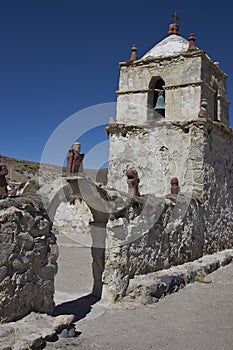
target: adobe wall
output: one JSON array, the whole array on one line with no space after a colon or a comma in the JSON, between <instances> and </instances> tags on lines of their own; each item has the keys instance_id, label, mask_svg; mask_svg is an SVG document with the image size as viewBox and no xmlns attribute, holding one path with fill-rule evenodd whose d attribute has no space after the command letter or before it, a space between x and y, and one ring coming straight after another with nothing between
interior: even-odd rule
<instances>
[{"instance_id":1,"label":"adobe wall","mask_svg":"<svg viewBox=\"0 0 233 350\"><path fill-rule=\"evenodd\" d=\"M16 198L9 198L0 201L0 322L8 322L20 318L33 311L50 313L53 309L54 305L53 297L54 293L54 278L57 271L57 265L58 249L55 235L50 231L51 227L51 223L37 195L27 195Z\"/></svg>"}]
</instances>

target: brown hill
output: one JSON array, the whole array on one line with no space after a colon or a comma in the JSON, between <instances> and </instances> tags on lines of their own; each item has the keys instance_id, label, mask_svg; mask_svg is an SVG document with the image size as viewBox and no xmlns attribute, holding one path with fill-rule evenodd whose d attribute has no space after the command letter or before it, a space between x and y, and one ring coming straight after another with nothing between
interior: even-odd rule
<instances>
[{"instance_id":1,"label":"brown hill","mask_svg":"<svg viewBox=\"0 0 233 350\"><path fill-rule=\"evenodd\" d=\"M1 163L7 164L8 172L7 178L12 181L21 182L25 181L29 178L37 175L39 168L39 163L32 162L3 156L1 154Z\"/></svg>"},{"instance_id":2,"label":"brown hill","mask_svg":"<svg viewBox=\"0 0 233 350\"><path fill-rule=\"evenodd\" d=\"M40 171L46 183L53 180L60 176L64 170L61 166L46 164L41 165L40 163L23 160L9 157L0 155L0 162L7 165L8 171L7 178L9 182L15 182L19 183L27 181L29 178L38 177ZM107 181L107 173L108 169L101 169L97 170L93 169L85 169L84 172L95 181L102 184L106 185Z\"/></svg>"}]
</instances>

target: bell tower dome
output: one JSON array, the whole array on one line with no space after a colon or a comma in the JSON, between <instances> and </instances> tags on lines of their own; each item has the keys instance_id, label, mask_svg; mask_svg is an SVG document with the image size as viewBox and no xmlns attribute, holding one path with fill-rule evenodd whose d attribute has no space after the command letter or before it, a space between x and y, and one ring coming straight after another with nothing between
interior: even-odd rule
<instances>
[{"instance_id":1,"label":"bell tower dome","mask_svg":"<svg viewBox=\"0 0 233 350\"><path fill-rule=\"evenodd\" d=\"M145 123L149 120L163 117L171 121L190 120L197 118L200 108L201 101L204 99L208 102L208 117L214 121L218 121L229 126L229 102L227 98L226 84L227 76L220 68L218 63L212 61L205 51L196 47L195 38L194 34L191 34L188 40L181 36L178 23L179 17L176 12L173 16L174 21L169 27L168 36L154 46L139 59L137 55L137 49L135 45L132 48L132 54L130 60L125 62L120 62L120 72L119 89L117 92L117 122L129 124L140 125Z\"/></svg>"}]
</instances>

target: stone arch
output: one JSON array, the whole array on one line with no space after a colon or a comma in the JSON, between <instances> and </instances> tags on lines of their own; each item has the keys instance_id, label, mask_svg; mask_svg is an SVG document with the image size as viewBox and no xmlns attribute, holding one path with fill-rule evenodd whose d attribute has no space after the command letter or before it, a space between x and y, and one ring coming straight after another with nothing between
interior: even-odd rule
<instances>
[{"instance_id":1,"label":"stone arch","mask_svg":"<svg viewBox=\"0 0 233 350\"><path fill-rule=\"evenodd\" d=\"M92 273L93 281L92 294L99 299L101 298L103 285L102 280L102 276L105 264L105 249L106 229L106 225L109 218L110 206L106 191L100 187L97 186L95 182L88 178L84 174L80 176L64 177L57 191L48 199L43 199L48 215L53 223L57 211L61 203L68 203L66 202L75 203L85 203L85 205L89 210L92 216L92 221L89 222L90 232L92 242L90 246L92 259Z\"/></svg>"},{"instance_id":2,"label":"stone arch","mask_svg":"<svg viewBox=\"0 0 233 350\"><path fill-rule=\"evenodd\" d=\"M164 104L165 102L165 88L164 90L165 83L161 76L157 76L152 78L149 84L148 101L148 103L147 104L149 109L154 109L158 100L159 95L162 94L162 95L164 99ZM158 110L156 111L160 114L164 117L165 117L165 107L164 109Z\"/></svg>"}]
</instances>

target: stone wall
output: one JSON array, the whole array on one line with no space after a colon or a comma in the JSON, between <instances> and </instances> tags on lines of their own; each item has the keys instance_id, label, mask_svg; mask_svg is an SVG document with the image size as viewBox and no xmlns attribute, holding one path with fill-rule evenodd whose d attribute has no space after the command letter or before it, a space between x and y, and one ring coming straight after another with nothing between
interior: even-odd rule
<instances>
[{"instance_id":1,"label":"stone wall","mask_svg":"<svg viewBox=\"0 0 233 350\"><path fill-rule=\"evenodd\" d=\"M227 98L227 90L226 86L227 76L219 67L219 62L214 63L205 56L203 56L202 67L201 78L205 83L202 90L202 98L205 98L208 102L208 113L211 119L220 121L229 127L229 102ZM216 111L214 105L217 104Z\"/></svg>"},{"instance_id":2,"label":"stone wall","mask_svg":"<svg viewBox=\"0 0 233 350\"><path fill-rule=\"evenodd\" d=\"M205 222L205 238L204 253L207 254L233 247L233 160L233 134L232 129L225 128L222 124L216 123L213 128L211 125L205 127L204 160L204 183L203 202Z\"/></svg>"},{"instance_id":3,"label":"stone wall","mask_svg":"<svg viewBox=\"0 0 233 350\"><path fill-rule=\"evenodd\" d=\"M0 321L5 322L14 320L20 318L33 311L50 313L54 306L53 298L54 292L54 277L57 271L57 265L58 249L55 235L50 231L51 227L51 223L39 199L36 195L25 195L25 196L14 198L8 198L0 202Z\"/></svg>"},{"instance_id":4,"label":"stone wall","mask_svg":"<svg viewBox=\"0 0 233 350\"><path fill-rule=\"evenodd\" d=\"M106 264L108 270L108 259L116 269L106 276L118 276L115 281L106 279L107 283L116 285L118 279L125 287L132 274L143 274L173 265L180 264L202 255L209 254L233 247L233 224L232 220L233 212L233 133L231 129L218 122L213 122L209 119L200 118L189 122L177 122L169 123L163 119L147 126L135 128L123 125L113 125L111 135L108 181L108 186L127 192L127 183L125 173L128 168L135 168L138 172L140 180L139 192L144 196L152 193L155 197L162 196L167 196L170 191L170 181L172 177L178 177L180 186L179 199L173 211L164 206L164 217L178 211L178 219L172 220L179 225L167 235L167 228L170 224L163 223L162 233L156 229L152 235L150 230L146 231L147 216L143 217L144 232L140 227L141 217L139 216L135 219L136 224L127 218L119 218L114 222L108 224L109 237L125 237L122 232L133 230L143 237L131 244L125 244L107 253ZM161 245L165 251L160 250L160 257L155 259L156 252ZM153 237L153 247L148 248L149 237ZM153 217L156 212L155 208L149 216ZM147 257L150 250L153 258ZM117 273L117 263L120 267ZM135 271L130 271L132 265ZM182 211L179 207L182 202ZM137 262L141 265L139 270ZM121 282L126 278L126 283ZM196 198L196 204L192 201ZM182 198L186 200L180 202ZM184 250L184 255L180 254ZM186 244L181 243L185 240Z\"/></svg>"},{"instance_id":5,"label":"stone wall","mask_svg":"<svg viewBox=\"0 0 233 350\"><path fill-rule=\"evenodd\" d=\"M222 124L206 119L199 118L188 122L169 122L164 119L146 124L140 127L127 126L123 124L115 124L109 129L110 139L109 172L108 170L108 186L122 191L127 192L127 183L125 173L128 168L135 168L138 172L140 180L140 185L139 190L141 194L154 194L157 196L163 196L170 193L170 179L176 176L179 180L180 188L180 193L191 194L194 192L203 199L205 189L217 180L219 189L227 183L226 187L232 191L232 166L233 134L232 129L226 127ZM211 177L209 172L214 172L218 173L217 177Z\"/></svg>"},{"instance_id":6,"label":"stone wall","mask_svg":"<svg viewBox=\"0 0 233 350\"><path fill-rule=\"evenodd\" d=\"M151 196L145 196L132 199L123 212L117 214L109 220L107 227L105 261L103 297L111 301L115 301L125 296L130 281L139 275L143 275L195 260L205 255L209 252L213 253L224 249L233 247L233 233L230 220L223 230L221 226L214 231L214 225L211 226L211 218L208 217L205 206L195 197L190 198L183 195L171 195L164 198L158 198ZM227 219L224 215L220 215L222 222Z\"/></svg>"},{"instance_id":7,"label":"stone wall","mask_svg":"<svg viewBox=\"0 0 233 350\"><path fill-rule=\"evenodd\" d=\"M133 199L125 210L121 215L117 214L114 219L109 220L107 227L104 278L104 297L114 301L121 298L125 295L129 281L136 276L146 274L197 259L203 255L204 237L205 225L204 227L203 209L196 198L190 199L184 196L171 195L170 198L157 198L152 196Z\"/></svg>"},{"instance_id":8,"label":"stone wall","mask_svg":"<svg viewBox=\"0 0 233 350\"><path fill-rule=\"evenodd\" d=\"M128 168L135 168L138 172L140 180L140 186L139 190L141 194L154 194L157 196L163 196L170 193L170 182L173 177L178 177L180 185L181 193L191 194L195 192L201 195L203 188L203 160L204 144L203 127L198 119L194 122L172 123L162 118L161 120L145 125L137 130L124 127L117 129L110 134L110 149L108 179L108 186L122 191L127 192L127 185L125 173Z\"/></svg>"}]
</instances>

